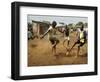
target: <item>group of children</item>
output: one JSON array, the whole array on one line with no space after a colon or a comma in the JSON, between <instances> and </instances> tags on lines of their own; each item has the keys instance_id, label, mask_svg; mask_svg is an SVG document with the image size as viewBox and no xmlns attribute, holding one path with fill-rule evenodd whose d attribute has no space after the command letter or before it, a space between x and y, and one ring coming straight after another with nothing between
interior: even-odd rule
<instances>
[{"instance_id":1,"label":"group of children","mask_svg":"<svg viewBox=\"0 0 100 82\"><path fill-rule=\"evenodd\" d=\"M51 43L52 47L52 52L55 56L56 52L56 47L59 42L59 38L58 40L56 33L57 30L56 25L57 25L56 21L53 21L49 28L41 37L41 39L45 37L45 35L49 34L48 35L48 38ZM78 36L77 40L69 50L70 51L66 51L70 54L71 51L76 44L78 44L78 48L76 58L79 54L80 48L81 47L87 42L86 36L87 38L87 35L85 31L84 30L84 25L83 23L79 31L77 31L77 38ZM64 44L66 40L67 42L67 46L69 46L70 40L70 39L69 35L70 31L67 25L66 24L64 31L63 30L64 35L64 39L63 44ZM67 53L67 55L68 55L68 54Z\"/></svg>"}]
</instances>

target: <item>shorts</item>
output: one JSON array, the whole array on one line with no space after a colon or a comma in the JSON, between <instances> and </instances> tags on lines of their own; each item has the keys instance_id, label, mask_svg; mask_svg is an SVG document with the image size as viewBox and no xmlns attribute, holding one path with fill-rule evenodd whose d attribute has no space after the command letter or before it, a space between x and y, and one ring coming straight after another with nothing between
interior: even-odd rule
<instances>
[{"instance_id":1,"label":"shorts","mask_svg":"<svg viewBox=\"0 0 100 82\"><path fill-rule=\"evenodd\" d=\"M80 42L80 40L77 40L76 44L79 44L79 46L82 46L86 43L84 42Z\"/></svg>"},{"instance_id":2,"label":"shorts","mask_svg":"<svg viewBox=\"0 0 100 82\"><path fill-rule=\"evenodd\" d=\"M63 39L67 40L70 40L69 36L67 36Z\"/></svg>"},{"instance_id":3,"label":"shorts","mask_svg":"<svg viewBox=\"0 0 100 82\"><path fill-rule=\"evenodd\" d=\"M56 43L54 42L59 43L59 40L55 37L50 37L49 39L51 43L51 44L55 44Z\"/></svg>"}]
</instances>

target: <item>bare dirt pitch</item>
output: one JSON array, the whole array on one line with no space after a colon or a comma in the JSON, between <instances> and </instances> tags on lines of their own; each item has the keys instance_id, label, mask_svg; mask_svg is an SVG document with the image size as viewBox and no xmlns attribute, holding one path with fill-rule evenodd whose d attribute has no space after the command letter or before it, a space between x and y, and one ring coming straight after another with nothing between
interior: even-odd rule
<instances>
[{"instance_id":1,"label":"bare dirt pitch","mask_svg":"<svg viewBox=\"0 0 100 82\"><path fill-rule=\"evenodd\" d=\"M75 56L77 52L77 45L74 47L70 54L70 56L66 56L65 51L66 53L66 50L64 46L63 45L63 40L64 40L62 36L63 35L59 33L58 36L58 40L59 38L60 42L57 46L57 54L55 55L52 54L51 49L51 45L48 39L47 38L46 36L44 39L39 39L35 38L34 40L29 40L28 43L28 66L47 66L51 65L49 66L54 65L67 65L72 64L70 65L75 64L87 64L88 59L87 50L88 52L87 48L87 44L83 45L83 46L80 50L80 56L76 58ZM71 48L71 47L74 43L76 39L76 33L74 32L70 34L70 41L69 48Z\"/></svg>"}]
</instances>

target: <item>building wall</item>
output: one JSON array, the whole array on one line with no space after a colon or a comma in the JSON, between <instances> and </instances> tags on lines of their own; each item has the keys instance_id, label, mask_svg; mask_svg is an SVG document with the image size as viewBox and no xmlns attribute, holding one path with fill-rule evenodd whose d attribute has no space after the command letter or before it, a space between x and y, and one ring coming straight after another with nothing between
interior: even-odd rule
<instances>
[{"instance_id":1,"label":"building wall","mask_svg":"<svg viewBox=\"0 0 100 82\"><path fill-rule=\"evenodd\" d=\"M32 24L33 32L34 34L39 36L40 35L45 33L49 27L49 25L43 23L39 24L41 23L37 23L33 22Z\"/></svg>"},{"instance_id":2,"label":"building wall","mask_svg":"<svg viewBox=\"0 0 100 82\"><path fill-rule=\"evenodd\" d=\"M36 33L38 32L38 24L36 23L32 23L33 32Z\"/></svg>"}]
</instances>

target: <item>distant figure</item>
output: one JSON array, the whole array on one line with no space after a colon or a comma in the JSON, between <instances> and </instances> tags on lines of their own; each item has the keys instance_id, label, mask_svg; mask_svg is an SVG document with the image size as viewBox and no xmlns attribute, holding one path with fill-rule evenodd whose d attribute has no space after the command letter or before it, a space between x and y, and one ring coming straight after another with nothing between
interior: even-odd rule
<instances>
[{"instance_id":1,"label":"distant figure","mask_svg":"<svg viewBox=\"0 0 100 82\"><path fill-rule=\"evenodd\" d=\"M78 36L77 40L69 51L69 54L73 48L76 44L80 44L78 46L77 55L74 57L78 57L79 55L80 47L82 47L87 41L86 36L87 36L85 31L84 30L84 25L82 23L82 26L79 31L79 28L78 31L77 37Z\"/></svg>"},{"instance_id":2,"label":"distant figure","mask_svg":"<svg viewBox=\"0 0 100 82\"><path fill-rule=\"evenodd\" d=\"M49 41L51 42L52 48L52 52L55 56L56 54L56 46L59 42L59 41L56 35L56 30L57 32L56 25L57 25L56 21L53 21L51 26L49 28L43 35L41 38L41 39L45 37L44 36L48 34Z\"/></svg>"},{"instance_id":3,"label":"distant figure","mask_svg":"<svg viewBox=\"0 0 100 82\"><path fill-rule=\"evenodd\" d=\"M38 39L38 35L35 35L32 30L28 30L28 40L32 40L36 38Z\"/></svg>"}]
</instances>

